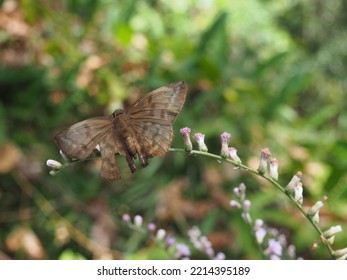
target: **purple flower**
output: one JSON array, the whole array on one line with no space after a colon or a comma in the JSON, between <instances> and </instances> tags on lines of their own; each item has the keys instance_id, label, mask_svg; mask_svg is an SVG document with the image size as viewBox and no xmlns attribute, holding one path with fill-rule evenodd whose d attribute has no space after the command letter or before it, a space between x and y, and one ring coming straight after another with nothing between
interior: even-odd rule
<instances>
[{"instance_id":1,"label":"purple flower","mask_svg":"<svg viewBox=\"0 0 347 280\"><path fill-rule=\"evenodd\" d=\"M263 175L264 174L265 174L267 168L267 164L268 160L271 155L269 148L263 148L261 151L260 161L258 169L258 172Z\"/></svg>"},{"instance_id":2,"label":"purple flower","mask_svg":"<svg viewBox=\"0 0 347 280\"><path fill-rule=\"evenodd\" d=\"M147 230L151 232L154 232L156 229L156 225L153 223L149 223L147 226Z\"/></svg>"},{"instance_id":3,"label":"purple flower","mask_svg":"<svg viewBox=\"0 0 347 280\"><path fill-rule=\"evenodd\" d=\"M268 247L265 251L266 254L271 255L275 254L273 255L281 256L282 254L282 246L279 241L278 241L274 239L269 239L268 243Z\"/></svg>"},{"instance_id":4,"label":"purple flower","mask_svg":"<svg viewBox=\"0 0 347 280\"><path fill-rule=\"evenodd\" d=\"M258 243L258 244L262 244L267 233L265 229L263 227L259 227L255 232L255 236Z\"/></svg>"},{"instance_id":5,"label":"purple flower","mask_svg":"<svg viewBox=\"0 0 347 280\"><path fill-rule=\"evenodd\" d=\"M178 258L189 257L191 254L190 250L188 246L182 243L180 243L176 245L176 257Z\"/></svg>"},{"instance_id":6,"label":"purple flower","mask_svg":"<svg viewBox=\"0 0 347 280\"><path fill-rule=\"evenodd\" d=\"M218 252L214 258L214 260L225 260L225 254L221 252Z\"/></svg>"},{"instance_id":7,"label":"purple flower","mask_svg":"<svg viewBox=\"0 0 347 280\"><path fill-rule=\"evenodd\" d=\"M127 214L123 214L122 219L123 221L128 223L129 221L130 223L131 218L129 214L125 213Z\"/></svg>"},{"instance_id":8,"label":"purple flower","mask_svg":"<svg viewBox=\"0 0 347 280\"><path fill-rule=\"evenodd\" d=\"M184 141L185 149L188 153L189 152L191 151L193 147L192 148L192 143L190 139L190 135L191 131L190 128L186 127L180 129L180 134L181 132Z\"/></svg>"},{"instance_id":9,"label":"purple flower","mask_svg":"<svg viewBox=\"0 0 347 280\"><path fill-rule=\"evenodd\" d=\"M220 152L221 157L226 158L229 156L229 150L228 145L230 141L231 135L229 133L225 132L223 132L220 137L221 141L221 154Z\"/></svg>"},{"instance_id":10,"label":"purple flower","mask_svg":"<svg viewBox=\"0 0 347 280\"><path fill-rule=\"evenodd\" d=\"M204 142L205 135L201 133L198 133L194 134L194 139L197 141L198 145L198 149L203 152L207 152L208 150L208 149L205 143Z\"/></svg>"},{"instance_id":11,"label":"purple flower","mask_svg":"<svg viewBox=\"0 0 347 280\"><path fill-rule=\"evenodd\" d=\"M166 246L169 247L173 246L174 245L176 241L174 237L170 236L168 238L167 236L166 242Z\"/></svg>"},{"instance_id":12,"label":"purple flower","mask_svg":"<svg viewBox=\"0 0 347 280\"><path fill-rule=\"evenodd\" d=\"M231 200L229 203L232 208L241 209L241 207L240 203L234 200Z\"/></svg>"}]
</instances>

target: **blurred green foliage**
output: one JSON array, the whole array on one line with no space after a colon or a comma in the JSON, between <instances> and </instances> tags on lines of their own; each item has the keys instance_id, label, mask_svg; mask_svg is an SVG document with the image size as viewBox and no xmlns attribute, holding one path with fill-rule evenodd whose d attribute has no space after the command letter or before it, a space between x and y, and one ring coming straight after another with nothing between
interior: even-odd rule
<instances>
[{"instance_id":1,"label":"blurred green foliage","mask_svg":"<svg viewBox=\"0 0 347 280\"><path fill-rule=\"evenodd\" d=\"M224 0L152 1L69 0L61 1L1 0L0 24L0 258L86 259L103 257L124 258L169 258L164 252L143 235L128 229L119 221L123 213L141 214L146 221L152 221L178 238L187 239L186 231L195 224L210 238L215 250L225 252L227 259L260 258L251 241L249 230L243 223L238 213L225 206L217 197L222 194L227 202L234 187L243 182L248 186L248 196L252 202L251 214L283 232L296 247L298 256L315 259L329 258L328 252L322 248L314 252L310 249L313 242L319 238L303 218L277 190L255 177L202 157L188 157L178 153L168 153L165 158L151 160L149 166L131 175L124 160L119 160L123 180L111 182L104 181L98 177L100 162L96 160L73 165L54 177L49 176L45 161L49 158L61 159L52 139L53 134L63 127L87 118L111 113L115 109L131 103L146 92L173 81L184 80L190 85L187 101L174 126L175 135L172 147L183 147L179 129L185 126L206 135L205 141L210 151L218 154L220 150L220 134L225 131L232 133L231 145L236 147L243 162L256 169L261 147L269 147L280 163L280 181L284 186L298 169L304 172L304 203L308 208L325 193L329 198L320 219L323 227L346 223L347 211L347 108L346 104L347 64L346 1L339 0L323 1L280 1L266 0L230 1ZM336 237L336 248L347 246L346 234ZM173 203L166 203L169 196Z\"/></svg>"}]
</instances>

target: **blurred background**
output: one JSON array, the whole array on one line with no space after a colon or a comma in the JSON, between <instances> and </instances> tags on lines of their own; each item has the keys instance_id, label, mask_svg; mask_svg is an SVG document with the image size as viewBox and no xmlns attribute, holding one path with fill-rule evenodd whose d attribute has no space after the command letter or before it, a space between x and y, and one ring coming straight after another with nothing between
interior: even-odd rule
<instances>
[{"instance_id":1,"label":"blurred background","mask_svg":"<svg viewBox=\"0 0 347 280\"><path fill-rule=\"evenodd\" d=\"M256 170L261 148L269 147L280 163L279 182L284 186L299 169L304 173L304 207L308 208L324 195L329 197L321 213L321 224L324 229L340 223L345 231L336 237L334 248L346 247L347 241L346 229L347 207L347 107L346 100L347 78L347 2L342 0L295 1L275 0L220 1L205 0L153 1L69 0L64 1L0 0L0 259L87 259L104 258L127 259L152 259L171 258L164 249L150 240L146 234L130 229L121 220L122 214L141 215L146 223L152 222L180 241L188 243L187 231L195 225L209 238L215 251L222 251L228 259L259 259L261 255L252 241L250 230L238 213L229 206L233 188L244 182L247 187L247 197L252 201L251 214L253 219L260 218L286 236L288 242L296 246L297 256L310 259L331 258L323 245L316 251L311 251L312 243L320 237L285 196L264 180L211 159L169 152L164 158L152 158L148 167L131 175L124 158L118 160L122 176L120 181L104 181L99 176L100 163L99 159L71 165L53 178L45 164L48 158L63 161L52 138L59 129L87 118L110 114L116 109L130 104L145 93L171 82L185 80L189 86L187 100L174 126L175 136L171 147L184 148L179 129L187 126L206 135L205 142L212 153L220 153L220 134L225 131L232 134L230 145L236 147L243 163ZM207 258L194 252L192 258Z\"/></svg>"}]
</instances>

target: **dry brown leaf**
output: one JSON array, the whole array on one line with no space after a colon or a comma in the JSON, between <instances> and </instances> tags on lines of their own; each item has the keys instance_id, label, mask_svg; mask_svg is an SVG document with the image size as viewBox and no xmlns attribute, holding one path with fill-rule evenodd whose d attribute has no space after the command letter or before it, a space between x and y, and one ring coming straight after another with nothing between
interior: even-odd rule
<instances>
[{"instance_id":1,"label":"dry brown leaf","mask_svg":"<svg viewBox=\"0 0 347 280\"><path fill-rule=\"evenodd\" d=\"M5 241L6 247L12 252L23 251L26 257L30 259L45 259L46 255L44 250L42 244L37 236L31 229L22 226L15 229Z\"/></svg>"},{"instance_id":2,"label":"dry brown leaf","mask_svg":"<svg viewBox=\"0 0 347 280\"><path fill-rule=\"evenodd\" d=\"M0 147L0 174L4 174L10 172L16 165L19 161L22 155L20 151L13 143L9 142L7 142Z\"/></svg>"}]
</instances>

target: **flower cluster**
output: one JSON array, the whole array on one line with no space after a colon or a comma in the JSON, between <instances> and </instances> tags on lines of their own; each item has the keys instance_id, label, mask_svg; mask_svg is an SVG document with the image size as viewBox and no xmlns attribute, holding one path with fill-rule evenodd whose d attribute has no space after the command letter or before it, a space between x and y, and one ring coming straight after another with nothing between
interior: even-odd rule
<instances>
[{"instance_id":1,"label":"flower cluster","mask_svg":"<svg viewBox=\"0 0 347 280\"><path fill-rule=\"evenodd\" d=\"M237 164L241 164L241 160L238 156L237 153L237 149L234 147L229 147L229 143L231 138L231 134L227 132L223 132L220 136L221 144L221 149L220 156L223 158L228 158L232 160ZM190 138L191 129L187 127L179 129L183 138L185 149L187 152L191 152L193 148ZM205 135L201 133L195 133L193 137L197 143L198 145L198 150L202 152L208 152L208 148L205 143Z\"/></svg>"},{"instance_id":2,"label":"flower cluster","mask_svg":"<svg viewBox=\"0 0 347 280\"><path fill-rule=\"evenodd\" d=\"M273 228L267 227L261 219L256 219L254 223L253 223L251 215L250 215L251 201L246 198L246 187L242 182L239 186L233 189L235 200L234 199L230 201L230 206L237 209L241 210L241 216L246 223L249 224L253 232L253 235L258 245L262 248L262 252L264 256L268 258L273 260L278 259L296 259L295 250L295 245L288 245L285 235L279 233L279 231Z\"/></svg>"},{"instance_id":3,"label":"flower cluster","mask_svg":"<svg viewBox=\"0 0 347 280\"><path fill-rule=\"evenodd\" d=\"M224 254L220 252L216 254L215 253L211 243L206 236L202 235L200 230L197 226L193 226L188 232L188 235L192 244L193 244L194 248L204 253L211 259L217 259L221 260L226 258Z\"/></svg>"},{"instance_id":4,"label":"flower cluster","mask_svg":"<svg viewBox=\"0 0 347 280\"><path fill-rule=\"evenodd\" d=\"M153 240L164 245L163 247L177 259L190 259L191 255L192 255L190 246L184 243L180 242L176 242L176 238L174 236L167 234L166 230L161 228L157 229L156 225L153 223L149 223L145 227L142 216L138 215L134 215L133 220L129 214L125 214L122 216L122 220L134 229L140 230L147 233L151 236ZM202 235L198 227L195 226L189 230L187 234L192 244L192 249L196 250L205 254L208 258L213 259L225 259L225 255L220 252L215 254L211 243L206 236Z\"/></svg>"}]
</instances>

